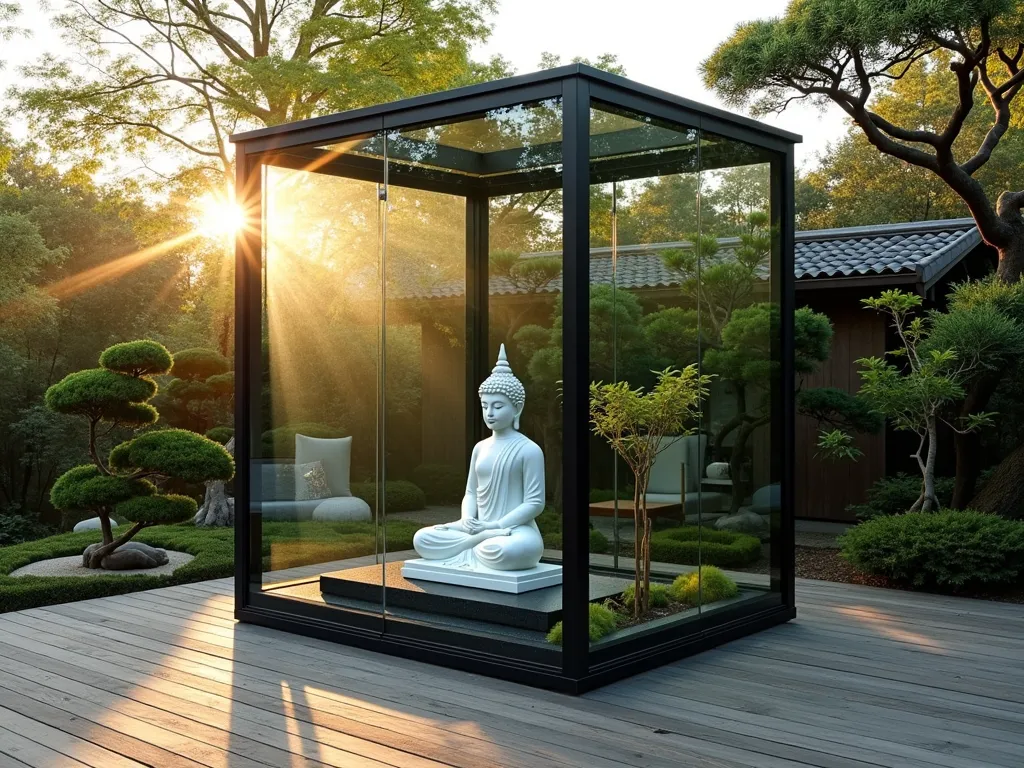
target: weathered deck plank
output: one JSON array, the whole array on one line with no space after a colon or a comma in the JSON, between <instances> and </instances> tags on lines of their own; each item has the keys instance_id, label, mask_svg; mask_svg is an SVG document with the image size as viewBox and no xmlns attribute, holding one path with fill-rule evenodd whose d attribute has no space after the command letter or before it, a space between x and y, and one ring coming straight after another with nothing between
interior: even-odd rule
<instances>
[{"instance_id":1,"label":"weathered deck plank","mask_svg":"<svg viewBox=\"0 0 1024 768\"><path fill-rule=\"evenodd\" d=\"M230 581L216 581L0 615L0 766L202 766L231 768L276 766L545 767L587 766L770 768L799 765L835 768L1020 767L1024 761L1024 606L806 581L798 583L798 620L576 699L234 622Z\"/></svg>"}]
</instances>

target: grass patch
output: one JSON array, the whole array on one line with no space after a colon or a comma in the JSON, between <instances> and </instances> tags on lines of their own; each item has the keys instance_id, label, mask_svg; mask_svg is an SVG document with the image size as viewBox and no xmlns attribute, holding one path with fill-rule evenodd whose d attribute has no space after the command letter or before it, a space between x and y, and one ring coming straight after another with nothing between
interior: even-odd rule
<instances>
[{"instance_id":1,"label":"grass patch","mask_svg":"<svg viewBox=\"0 0 1024 768\"><path fill-rule=\"evenodd\" d=\"M149 527L134 539L161 548L192 554L195 558L169 575L158 576L138 575L129 576L103 575L88 577L9 577L12 571L36 561L68 556L79 556L88 545L101 541L100 531L64 534L0 549L0 613L227 577L234 575L234 530L229 528L197 528L190 524ZM263 525L262 570L277 570L373 554L375 550L374 522L268 522ZM387 525L388 548L392 551L411 549L413 535L420 525L412 521L389 521Z\"/></svg>"}]
</instances>

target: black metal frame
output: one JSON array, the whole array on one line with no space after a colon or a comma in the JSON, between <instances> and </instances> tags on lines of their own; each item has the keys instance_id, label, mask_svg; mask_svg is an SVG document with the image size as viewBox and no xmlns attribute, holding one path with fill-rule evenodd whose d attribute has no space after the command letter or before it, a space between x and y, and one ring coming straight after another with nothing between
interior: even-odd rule
<instances>
[{"instance_id":1,"label":"black metal frame","mask_svg":"<svg viewBox=\"0 0 1024 768\"><path fill-rule=\"evenodd\" d=\"M388 162L365 156L333 156L316 147L359 135L384 136L389 131L471 118L489 110L559 98L562 110L562 164L560 172L506 174L496 178L463 175L454 183L433 172L407 168L391 171L391 183L455 194L466 199L467 292L467 388L487 373L488 197L519 191L561 187L563 198L563 649L520 646L433 625L295 600L262 589L259 485L251 475L251 460L259 455L260 441L251 427L259 421L262 315L262 227L246 227L236 242L236 553L236 619L540 686L577 693L788 620L794 616L794 374L793 365L794 253L793 145L801 137L578 64L542 72L236 135L236 191L251 222L262 215L262 175L265 164L301 169L313 159L319 172L373 180L383 178ZM604 647L589 644L587 598L590 565L588 548L589 440L588 392L589 372L589 185L646 170L660 173L693 161L680 149L651 159L603 161L600 177L591 170L590 107L595 104L659 119L751 145L748 162L771 162L772 221L776 235L770 283L772 298L781 305L781 323L774 352L782 370L772 397L772 476L781 479L782 510L772 518L771 594ZM475 405L468 398L467 446L481 438ZM452 162L468 162L456 151ZM741 160L723 158L722 166Z\"/></svg>"}]
</instances>

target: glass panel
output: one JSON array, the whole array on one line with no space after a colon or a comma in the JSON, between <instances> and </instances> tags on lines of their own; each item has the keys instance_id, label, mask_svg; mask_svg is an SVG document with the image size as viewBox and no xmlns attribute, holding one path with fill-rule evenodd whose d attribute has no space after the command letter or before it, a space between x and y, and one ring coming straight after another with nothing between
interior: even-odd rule
<instances>
[{"instance_id":1,"label":"glass panel","mask_svg":"<svg viewBox=\"0 0 1024 768\"><path fill-rule=\"evenodd\" d=\"M702 553L705 564L717 566L738 589L734 589L717 574L706 574L701 589L705 610L710 611L747 599L762 597L769 588L770 536L772 515L779 513L780 462L773 457L782 452L773 445L773 436L781 436L772 420L779 395L778 288L771 283L772 266L778 263L777 230L772 228L771 167L767 153L742 143L705 133L702 137L702 254L699 274L703 372L713 376L707 406L707 421L710 438L710 460L702 482L705 512L715 507L714 521L705 513L706 531Z\"/></svg>"},{"instance_id":2,"label":"glass panel","mask_svg":"<svg viewBox=\"0 0 1024 768\"><path fill-rule=\"evenodd\" d=\"M536 565L547 544L551 561L560 558L560 408L556 386L561 377L561 339L554 288L561 276L561 109L558 101L504 108L459 122L394 131L387 136L388 202L385 266L383 446L386 547L386 632L409 632L413 622L529 647L533 658L547 658L558 648L546 641L546 632L557 619L560 584L515 594L515 573ZM509 368L525 390L525 410L517 421L515 411L522 405L506 377ZM486 189L514 187L515 193L488 199ZM498 362L500 345L505 347L506 361ZM480 395L478 389L485 378L491 383ZM425 491L426 508L414 493ZM490 272L490 290L481 282ZM490 379L495 368L505 372Z\"/></svg>"},{"instance_id":3,"label":"glass panel","mask_svg":"<svg viewBox=\"0 0 1024 768\"><path fill-rule=\"evenodd\" d=\"M689 594L699 588L700 543L702 515L701 481L708 438L702 420L702 402L696 387L699 368L699 319L695 298L698 274L694 244L700 242L699 194L701 181L697 130L599 106L592 110L591 165L591 202L591 379L604 384L616 383L654 398L660 372L670 368L676 378L690 365L690 399L683 394L667 402L672 418L655 423L630 418L630 427L617 437L610 428L592 437L590 575L591 599L616 612L617 629L597 642L604 647L632 639L641 633L698 618L700 602ZM649 526L651 591L645 606L635 598L635 569L647 522ZM637 469L647 476L646 493L638 493ZM618 406L611 399L603 411L613 418ZM639 501L646 507L646 521L634 509Z\"/></svg>"},{"instance_id":4,"label":"glass panel","mask_svg":"<svg viewBox=\"0 0 1024 768\"><path fill-rule=\"evenodd\" d=\"M372 511L377 505L377 409L379 376L381 205L378 199L384 169L358 171L363 178L348 178L345 153L339 151L298 168L264 166L263 196L264 202L262 323L262 381L258 421L253 430L262 437L251 466L254 503L253 531L264 558L263 590L279 596L356 610L371 617L380 615L380 592L369 589L356 598L323 593L319 576L372 565L380 556L378 529Z\"/></svg>"}]
</instances>

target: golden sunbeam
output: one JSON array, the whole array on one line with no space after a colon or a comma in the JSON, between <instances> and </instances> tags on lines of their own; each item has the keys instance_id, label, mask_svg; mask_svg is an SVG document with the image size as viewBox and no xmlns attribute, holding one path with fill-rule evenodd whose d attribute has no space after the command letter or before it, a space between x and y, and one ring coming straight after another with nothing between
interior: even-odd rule
<instances>
[{"instance_id":1,"label":"golden sunbeam","mask_svg":"<svg viewBox=\"0 0 1024 768\"><path fill-rule=\"evenodd\" d=\"M70 276L45 287L46 293L57 299L65 299L88 290L104 282L116 279L185 243L199 236L199 232L188 232L136 252Z\"/></svg>"}]
</instances>

